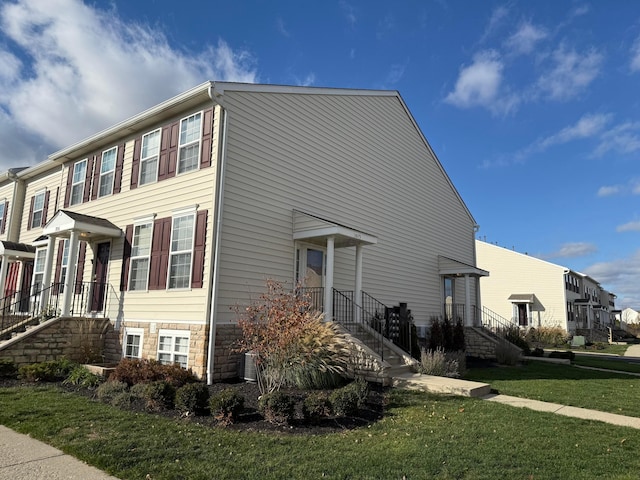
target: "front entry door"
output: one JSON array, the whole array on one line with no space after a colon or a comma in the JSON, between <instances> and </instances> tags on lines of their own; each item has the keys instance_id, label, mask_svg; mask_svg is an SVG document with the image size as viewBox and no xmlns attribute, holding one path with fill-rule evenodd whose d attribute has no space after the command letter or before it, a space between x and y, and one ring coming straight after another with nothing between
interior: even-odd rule
<instances>
[{"instance_id":1,"label":"front entry door","mask_svg":"<svg viewBox=\"0 0 640 480\"><path fill-rule=\"evenodd\" d=\"M103 311L106 289L106 285L108 269L108 265L110 252L110 242L105 242L97 245L96 252L94 279L91 307L91 311L98 312Z\"/></svg>"},{"instance_id":2,"label":"front entry door","mask_svg":"<svg viewBox=\"0 0 640 480\"><path fill-rule=\"evenodd\" d=\"M23 272L21 288L20 293L20 301L19 312L29 312L29 300L31 288L31 282L33 273L34 263L33 261L27 261L23 263Z\"/></svg>"},{"instance_id":3,"label":"front entry door","mask_svg":"<svg viewBox=\"0 0 640 480\"><path fill-rule=\"evenodd\" d=\"M528 321L527 308L526 304L517 304L518 314L519 326L521 327L525 327L528 325Z\"/></svg>"}]
</instances>

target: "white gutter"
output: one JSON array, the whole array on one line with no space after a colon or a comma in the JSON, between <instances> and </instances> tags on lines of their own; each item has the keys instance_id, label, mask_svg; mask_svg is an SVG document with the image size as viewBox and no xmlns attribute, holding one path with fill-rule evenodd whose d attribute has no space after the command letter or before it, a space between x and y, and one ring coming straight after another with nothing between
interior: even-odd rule
<instances>
[{"instance_id":1,"label":"white gutter","mask_svg":"<svg viewBox=\"0 0 640 480\"><path fill-rule=\"evenodd\" d=\"M220 136L221 146L221 151L217 171L217 197L215 205L214 232L214 241L213 250L214 254L213 263L213 272L211 280L210 301L209 337L207 359L207 385L213 384L213 375L215 348L216 328L217 300L219 283L220 251L223 207L225 166L226 162L227 136L228 115L218 96L214 99L215 94L213 90L214 85L212 83L209 88L209 95L213 101L221 106L222 118L221 124L222 132Z\"/></svg>"}]
</instances>

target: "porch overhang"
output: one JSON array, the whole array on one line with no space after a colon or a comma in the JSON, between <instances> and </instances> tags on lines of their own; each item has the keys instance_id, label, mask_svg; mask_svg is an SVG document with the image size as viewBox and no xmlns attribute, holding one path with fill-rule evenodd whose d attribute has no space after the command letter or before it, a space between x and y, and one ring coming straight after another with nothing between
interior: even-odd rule
<instances>
[{"instance_id":1,"label":"porch overhang","mask_svg":"<svg viewBox=\"0 0 640 480\"><path fill-rule=\"evenodd\" d=\"M35 255L35 247L31 245L21 243L6 241L0 241L0 257L18 260L29 260L34 259Z\"/></svg>"},{"instance_id":2,"label":"porch overhang","mask_svg":"<svg viewBox=\"0 0 640 480\"><path fill-rule=\"evenodd\" d=\"M535 303L535 295L533 294L512 294L508 299L511 303L520 304L531 304Z\"/></svg>"},{"instance_id":3,"label":"porch overhang","mask_svg":"<svg viewBox=\"0 0 640 480\"><path fill-rule=\"evenodd\" d=\"M56 237L66 237L70 236L71 232L78 232L80 239L85 241L93 238L100 237L117 238L122 236L122 230L109 221L101 218L64 210L59 210L43 229L43 234Z\"/></svg>"},{"instance_id":4,"label":"porch overhang","mask_svg":"<svg viewBox=\"0 0 640 480\"><path fill-rule=\"evenodd\" d=\"M293 229L293 239L319 245L325 245L328 238L333 237L335 244L335 248L341 248L359 245L373 245L377 243L377 237L309 214L294 210Z\"/></svg>"},{"instance_id":5,"label":"porch overhang","mask_svg":"<svg viewBox=\"0 0 640 480\"><path fill-rule=\"evenodd\" d=\"M480 277L489 276L489 272L479 268L451 258L439 255L438 258L438 273L442 276L449 276L458 277L463 276Z\"/></svg>"}]
</instances>

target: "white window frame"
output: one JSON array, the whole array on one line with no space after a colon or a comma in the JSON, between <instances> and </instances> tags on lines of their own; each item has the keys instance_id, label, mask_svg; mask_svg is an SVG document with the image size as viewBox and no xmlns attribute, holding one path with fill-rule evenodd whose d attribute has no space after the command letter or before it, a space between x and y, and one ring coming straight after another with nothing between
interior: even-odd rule
<instances>
[{"instance_id":1,"label":"white window frame","mask_svg":"<svg viewBox=\"0 0 640 480\"><path fill-rule=\"evenodd\" d=\"M200 111L181 119L179 126L179 137L177 157L177 174L185 173L198 170L200 165L202 130L203 112ZM183 138L183 123L197 116L199 116L197 139L188 141ZM181 168L182 155L182 151L197 144L197 158L194 166L188 169Z\"/></svg>"},{"instance_id":2,"label":"white window frame","mask_svg":"<svg viewBox=\"0 0 640 480\"><path fill-rule=\"evenodd\" d=\"M38 282L41 286L41 289L43 289L44 271L46 267L46 258L47 248L37 248L35 254L31 286L31 293L32 295L37 293L37 288ZM42 270L38 270L38 262L40 259L42 262Z\"/></svg>"},{"instance_id":3,"label":"white window frame","mask_svg":"<svg viewBox=\"0 0 640 480\"><path fill-rule=\"evenodd\" d=\"M115 146L102 152L102 158L100 168L100 177L98 189L98 198L108 196L113 194L113 190L115 178L115 172L118 155L118 146ZM109 152L114 151L113 166L110 170L104 170L105 166L105 155L111 153ZM110 177L110 180L106 180ZM103 186L105 190L103 191Z\"/></svg>"},{"instance_id":4,"label":"white window frame","mask_svg":"<svg viewBox=\"0 0 640 480\"><path fill-rule=\"evenodd\" d=\"M132 328L126 327L124 332L123 339L123 345L122 358L136 358L138 359L142 358L144 337L144 330L141 328ZM138 350L138 355L128 355L127 352L129 345L129 336L135 337L139 337Z\"/></svg>"},{"instance_id":5,"label":"white window frame","mask_svg":"<svg viewBox=\"0 0 640 480\"><path fill-rule=\"evenodd\" d=\"M159 166L159 157L162 138L162 130L159 128L143 135L142 138L141 143L139 171L138 182L138 186L154 183L157 181ZM158 144L157 149L154 155L147 155L146 158L143 154L145 150L145 140L157 133L158 135ZM154 159L156 163L154 179L143 183L143 167Z\"/></svg>"},{"instance_id":6,"label":"white window frame","mask_svg":"<svg viewBox=\"0 0 640 480\"><path fill-rule=\"evenodd\" d=\"M37 228L42 226L44 209L46 198L46 189L35 194L34 199L33 209L30 221L30 228ZM36 209L37 204L40 197L42 198L42 204L40 208ZM40 213L39 220L36 224L35 220L36 218L36 213Z\"/></svg>"},{"instance_id":7,"label":"white window frame","mask_svg":"<svg viewBox=\"0 0 640 480\"><path fill-rule=\"evenodd\" d=\"M294 274L295 282L303 287L306 287L306 273L308 254L308 250L320 251L323 255L322 262L321 287L324 288L326 279L326 248L318 245L302 242L296 242L296 249L295 270Z\"/></svg>"},{"instance_id":8,"label":"white window frame","mask_svg":"<svg viewBox=\"0 0 640 480\"><path fill-rule=\"evenodd\" d=\"M7 202L6 199L2 199L1 201L0 199L0 231L2 231L2 228L6 226L3 224L5 212L7 207L6 206Z\"/></svg>"},{"instance_id":9,"label":"white window frame","mask_svg":"<svg viewBox=\"0 0 640 480\"><path fill-rule=\"evenodd\" d=\"M129 280L128 290L137 292L144 291L148 291L149 277L151 256L151 252L153 236L153 227L154 225L153 218L146 219L136 222L133 227L133 232L131 242L131 252L129 272ZM147 226L147 224L150 228L148 250L146 255L134 255L136 247L136 228ZM147 261L147 270L145 280L145 285L144 289L137 289L131 287L134 285L133 278L134 263L140 260L144 260L145 258Z\"/></svg>"},{"instance_id":10,"label":"white window frame","mask_svg":"<svg viewBox=\"0 0 640 480\"><path fill-rule=\"evenodd\" d=\"M72 177L72 181L70 194L69 199L69 205L73 206L82 203L84 195L84 187L86 178L87 158L77 162L74 165L71 173ZM76 172L80 165L84 165L84 174L80 180L76 180ZM74 201L74 193L79 189L80 193L78 201Z\"/></svg>"},{"instance_id":11,"label":"white window frame","mask_svg":"<svg viewBox=\"0 0 640 480\"><path fill-rule=\"evenodd\" d=\"M69 239L64 238L63 240L63 252L61 258L60 272L59 281L59 286L58 290L60 293L64 293L64 286L66 281L66 277L68 272L69 244Z\"/></svg>"},{"instance_id":12,"label":"white window frame","mask_svg":"<svg viewBox=\"0 0 640 480\"><path fill-rule=\"evenodd\" d=\"M173 364L178 363L182 367L186 369L189 368L188 361L190 346L190 330L168 330L160 329L158 334L157 355L157 359L160 363L167 364ZM176 338L186 339L186 352L176 352ZM163 349L161 351L161 341L163 337L166 338L171 338L170 344L169 348ZM176 360L176 356L184 357L185 359L184 363ZM168 361L161 359L161 355L169 355Z\"/></svg>"},{"instance_id":13,"label":"white window frame","mask_svg":"<svg viewBox=\"0 0 640 480\"><path fill-rule=\"evenodd\" d=\"M176 213L172 216L171 237L170 242L168 268L167 271L167 281L166 288L172 290L183 289L189 289L191 285L193 265L193 257L196 222L196 211L194 210L188 212ZM174 235L176 232L176 221L186 217L192 217L191 241L188 249L174 250ZM188 254L190 255L188 274L188 280L186 286L171 286L172 280L172 271L174 259L181 255Z\"/></svg>"}]
</instances>

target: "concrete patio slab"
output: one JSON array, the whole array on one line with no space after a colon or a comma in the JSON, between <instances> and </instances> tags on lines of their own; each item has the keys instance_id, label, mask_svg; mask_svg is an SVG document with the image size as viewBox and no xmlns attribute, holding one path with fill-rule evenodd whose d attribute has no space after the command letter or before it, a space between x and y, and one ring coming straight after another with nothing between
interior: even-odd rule
<instances>
[{"instance_id":1,"label":"concrete patio slab","mask_svg":"<svg viewBox=\"0 0 640 480\"><path fill-rule=\"evenodd\" d=\"M470 397L482 397L490 393L491 388L489 384L445 377L417 374L419 373L406 373L392 377L392 384L394 387L427 391L432 393L463 396Z\"/></svg>"}]
</instances>

